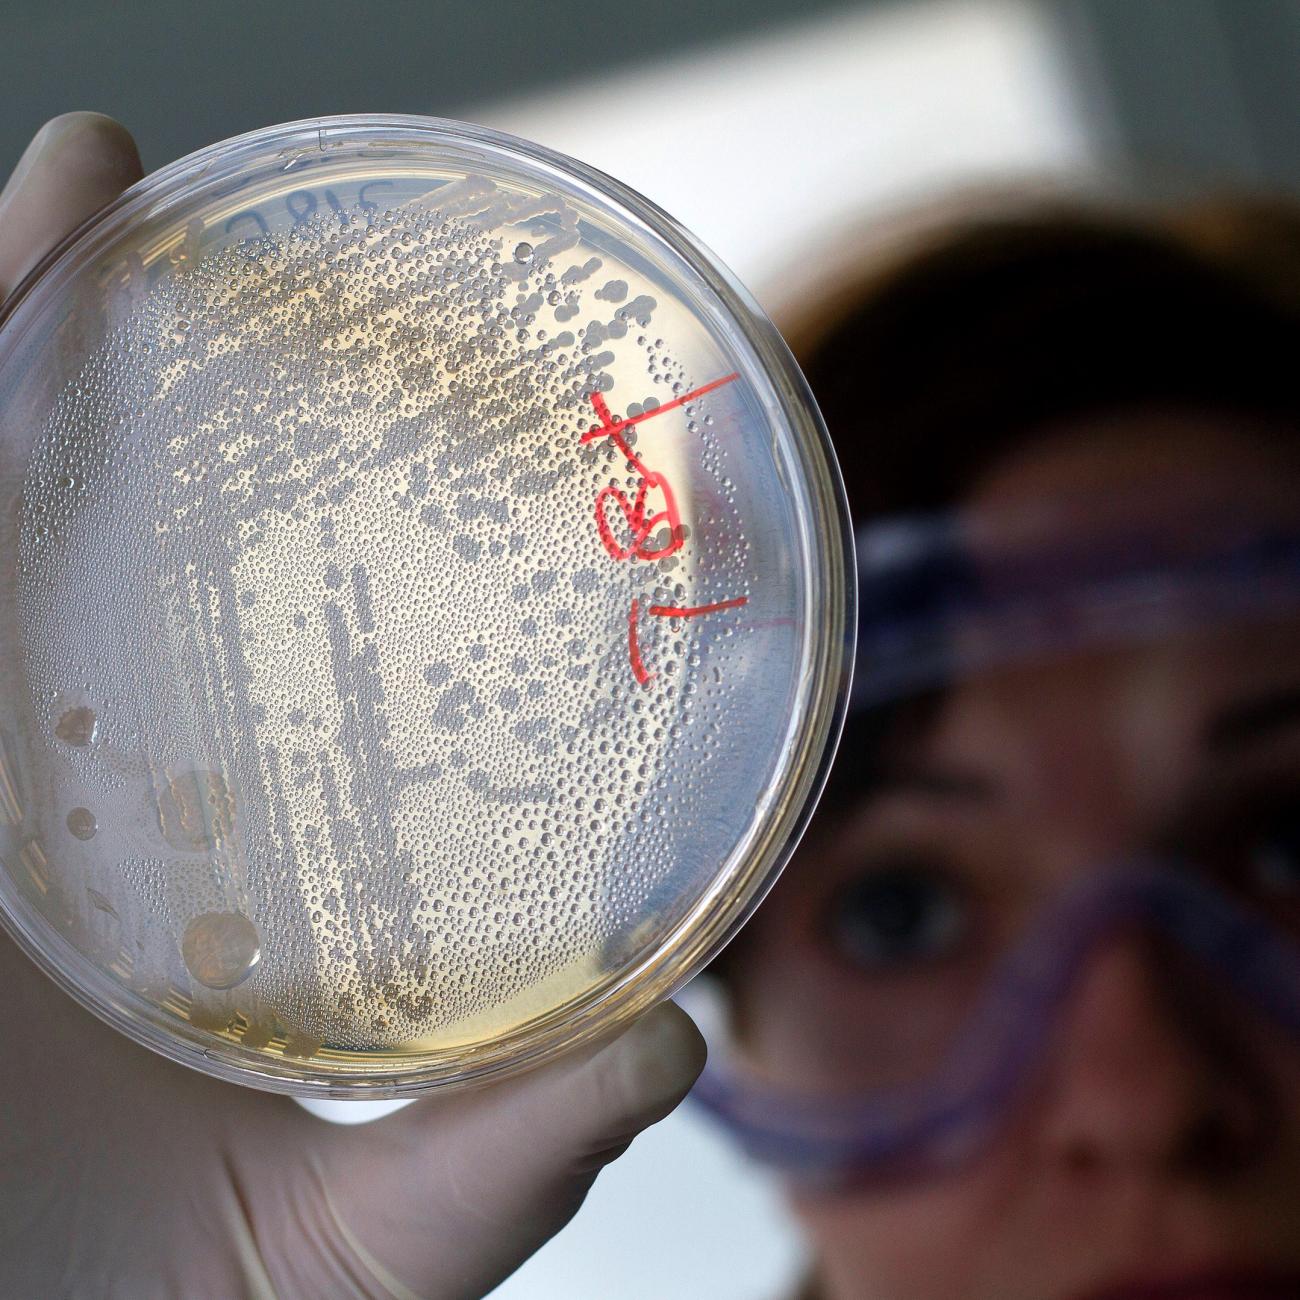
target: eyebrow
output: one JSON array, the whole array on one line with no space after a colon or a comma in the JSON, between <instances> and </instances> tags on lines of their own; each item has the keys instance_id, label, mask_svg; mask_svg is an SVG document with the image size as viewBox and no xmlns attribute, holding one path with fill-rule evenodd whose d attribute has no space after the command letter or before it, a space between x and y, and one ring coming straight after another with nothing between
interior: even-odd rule
<instances>
[{"instance_id":1,"label":"eyebrow","mask_svg":"<svg viewBox=\"0 0 1300 1300\"><path fill-rule=\"evenodd\" d=\"M1235 749L1268 738L1274 733L1300 723L1300 687L1290 687L1242 700L1225 709L1212 719L1205 729L1204 740L1206 748L1215 752Z\"/></svg>"}]
</instances>

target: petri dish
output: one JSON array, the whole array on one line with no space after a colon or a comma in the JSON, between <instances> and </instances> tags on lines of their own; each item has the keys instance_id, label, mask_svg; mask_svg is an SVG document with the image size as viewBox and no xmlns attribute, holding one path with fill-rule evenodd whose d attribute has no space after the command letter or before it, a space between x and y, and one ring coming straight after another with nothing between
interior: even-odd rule
<instances>
[{"instance_id":1,"label":"petri dish","mask_svg":"<svg viewBox=\"0 0 1300 1300\"><path fill-rule=\"evenodd\" d=\"M777 333L733 277L671 218L613 179L535 145L475 126L427 118L355 115L274 126L202 150L140 181L45 259L4 307L0 338L0 919L29 956L84 1005L144 1045L222 1078L300 1096L395 1097L497 1077L535 1064L624 1022L673 992L714 955L756 906L790 853L823 781L843 715L854 635L852 553L840 479L813 400Z\"/></svg>"}]
</instances>

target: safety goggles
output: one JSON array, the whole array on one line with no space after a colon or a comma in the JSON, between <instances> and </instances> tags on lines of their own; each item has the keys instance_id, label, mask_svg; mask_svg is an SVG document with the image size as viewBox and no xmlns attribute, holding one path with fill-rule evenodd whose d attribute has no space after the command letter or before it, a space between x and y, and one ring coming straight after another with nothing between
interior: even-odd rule
<instances>
[{"instance_id":1,"label":"safety goggles","mask_svg":"<svg viewBox=\"0 0 1300 1300\"><path fill-rule=\"evenodd\" d=\"M751 1155L798 1178L815 1183L927 1174L949 1167L979 1149L1030 1084L1056 1025L1059 1009L1092 950L1120 928L1138 926L1164 949L1171 966L1184 959L1193 967L1183 975L1245 1003L1300 1043L1300 942L1174 864L1152 862L1095 873L1066 893L1005 958L943 1055L922 1081L843 1096L801 1095L762 1083L731 1055L715 1022L710 1035L711 1064L692 1095L736 1134Z\"/></svg>"},{"instance_id":2,"label":"safety goggles","mask_svg":"<svg viewBox=\"0 0 1300 1300\"><path fill-rule=\"evenodd\" d=\"M1300 865L1279 858L1273 885L1244 896L1216 881L1192 853L1140 857L1090 870L1035 905L977 962L941 964L910 981L869 976L801 1009L805 1055L825 1058L800 1087L762 1077L732 1045L721 1013L695 1001L710 1040L710 1063L693 1094L759 1159L806 1183L821 1184L922 1175L949 1167L978 1151L1032 1086L1060 1023L1062 1006L1094 950L1118 932L1137 929L1151 949L1150 961L1183 1002L1204 1009L1209 1021L1241 1021L1243 1009L1300 1042ZM1230 624L1295 623L1300 612L1300 530L1235 511L1162 513L1157 502L1144 512L1128 503L1104 529L1045 531L1034 522L986 530L955 519L902 521L858 536L862 620L853 701L858 712L880 710L922 692L941 692L981 674L1089 650L1176 637L1184 631ZM1288 803L1287 819L1285 854L1300 855L1300 818ZM884 900L889 908L918 906L907 897Z\"/></svg>"}]
</instances>

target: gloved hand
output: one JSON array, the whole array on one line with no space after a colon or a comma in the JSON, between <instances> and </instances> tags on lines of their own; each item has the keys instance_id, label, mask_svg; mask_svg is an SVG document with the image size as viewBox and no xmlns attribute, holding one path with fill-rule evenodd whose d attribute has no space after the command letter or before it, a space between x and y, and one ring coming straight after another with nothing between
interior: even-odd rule
<instances>
[{"instance_id":1,"label":"gloved hand","mask_svg":"<svg viewBox=\"0 0 1300 1300\"><path fill-rule=\"evenodd\" d=\"M688 1018L671 1004L660 1006L615 1040L483 1091L426 1100L370 1125L339 1128L312 1117L287 1099L216 1081L157 1057L81 1010L0 932L0 1295L21 1300L182 1297L188 1300L480 1297L514 1269L572 1217L600 1168L621 1153L639 1131L665 1116L683 1097L703 1065L703 1042ZM99 115L80 113L57 118L37 134L0 198L0 300L52 245L141 175L135 145L121 126Z\"/></svg>"}]
</instances>

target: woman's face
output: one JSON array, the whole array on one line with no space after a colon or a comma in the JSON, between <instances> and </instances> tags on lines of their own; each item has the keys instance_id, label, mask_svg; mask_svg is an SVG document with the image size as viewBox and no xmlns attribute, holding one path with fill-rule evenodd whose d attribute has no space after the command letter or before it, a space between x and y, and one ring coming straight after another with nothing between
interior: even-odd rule
<instances>
[{"instance_id":1,"label":"woman's face","mask_svg":"<svg viewBox=\"0 0 1300 1300\"><path fill-rule=\"evenodd\" d=\"M1225 626L988 673L948 690L918 734L892 751L887 775L860 804L816 833L739 943L734 971L743 1047L758 1070L785 1086L824 1091L905 1084L933 1068L981 989L983 976L1042 906L1079 879L1136 854L1172 854L1300 935L1300 617L1286 624ZM951 1173L857 1191L795 1195L829 1300L1199 1300L1300 1295L1300 1048L1244 1003L1229 1004L1205 974L1178 981L1148 932L1120 928L1091 948L1056 1019L1032 1082L986 1148ZM1116 499L1240 505L1294 520L1300 475L1281 441L1242 434L1221 420L1134 415L1061 430L1001 466L976 487L968 507L991 519L1057 506L1082 528L1104 522Z\"/></svg>"}]
</instances>

